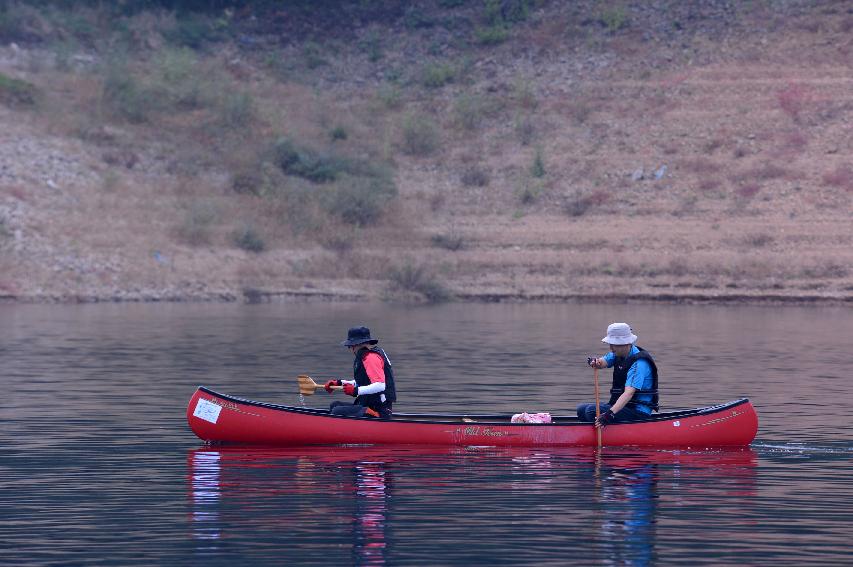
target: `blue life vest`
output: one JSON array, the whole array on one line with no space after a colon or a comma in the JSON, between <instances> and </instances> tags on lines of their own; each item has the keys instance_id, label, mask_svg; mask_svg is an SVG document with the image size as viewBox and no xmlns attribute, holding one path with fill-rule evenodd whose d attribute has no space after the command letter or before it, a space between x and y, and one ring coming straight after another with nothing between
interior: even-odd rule
<instances>
[{"instance_id":1,"label":"blue life vest","mask_svg":"<svg viewBox=\"0 0 853 567\"><path fill-rule=\"evenodd\" d=\"M650 365L652 376L652 388L647 390L637 389L632 400L628 402L628 406L644 405L651 408L656 411L659 410L658 379L658 371L652 356L642 348L638 347L639 352L624 358L616 357L613 364L613 378L609 403L612 406L624 392L629 370L634 363L641 359L646 361ZM652 395L651 401L637 401L636 396L641 394Z\"/></svg>"}]
</instances>

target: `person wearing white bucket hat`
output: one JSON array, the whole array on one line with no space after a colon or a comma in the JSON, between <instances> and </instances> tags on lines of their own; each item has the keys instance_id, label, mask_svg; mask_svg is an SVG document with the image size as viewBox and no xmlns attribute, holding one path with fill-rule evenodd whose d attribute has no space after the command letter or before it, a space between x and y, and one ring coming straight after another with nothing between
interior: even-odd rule
<instances>
[{"instance_id":1,"label":"person wearing white bucket hat","mask_svg":"<svg viewBox=\"0 0 853 567\"><path fill-rule=\"evenodd\" d=\"M596 421L596 403L581 403L577 408L578 418L584 421L594 421L597 427L604 427L610 423L646 418L654 411L658 411L658 373L656 365L650 353L635 345L638 338L627 323L613 323L608 326L606 335L601 341L610 345L610 352L599 358L590 357L587 361L588 365L595 368L614 367L613 380L610 392L611 396L608 403L600 403L600 415Z\"/></svg>"}]
</instances>

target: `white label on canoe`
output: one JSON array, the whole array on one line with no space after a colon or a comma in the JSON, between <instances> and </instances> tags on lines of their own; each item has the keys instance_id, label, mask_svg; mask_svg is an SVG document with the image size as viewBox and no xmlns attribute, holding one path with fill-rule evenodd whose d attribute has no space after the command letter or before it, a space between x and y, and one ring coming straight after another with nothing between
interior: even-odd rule
<instances>
[{"instance_id":1,"label":"white label on canoe","mask_svg":"<svg viewBox=\"0 0 853 567\"><path fill-rule=\"evenodd\" d=\"M210 402L204 399L200 398L197 403L193 415L194 416L214 424L216 424L222 407L216 404Z\"/></svg>"},{"instance_id":2,"label":"white label on canoe","mask_svg":"<svg viewBox=\"0 0 853 567\"><path fill-rule=\"evenodd\" d=\"M673 422L673 426L675 427L679 427L680 425L680 421L677 420Z\"/></svg>"}]
</instances>

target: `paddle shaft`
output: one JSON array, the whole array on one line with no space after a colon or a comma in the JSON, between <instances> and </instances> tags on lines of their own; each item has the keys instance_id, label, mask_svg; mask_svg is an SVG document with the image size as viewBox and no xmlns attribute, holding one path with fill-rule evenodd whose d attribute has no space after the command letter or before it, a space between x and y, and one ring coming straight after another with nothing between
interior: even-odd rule
<instances>
[{"instance_id":1,"label":"paddle shaft","mask_svg":"<svg viewBox=\"0 0 853 567\"><path fill-rule=\"evenodd\" d=\"M330 389L335 390L342 390L343 386L332 385L331 387L330 385ZM318 384L314 383L313 388L317 389L318 388L322 388L326 387L322 384Z\"/></svg>"},{"instance_id":2,"label":"paddle shaft","mask_svg":"<svg viewBox=\"0 0 853 567\"><path fill-rule=\"evenodd\" d=\"M598 372L598 368L594 366L594 387L595 391L596 421L597 421L600 415L599 389ZM597 435L597 445L600 449L602 445L602 433L600 427L596 427Z\"/></svg>"}]
</instances>

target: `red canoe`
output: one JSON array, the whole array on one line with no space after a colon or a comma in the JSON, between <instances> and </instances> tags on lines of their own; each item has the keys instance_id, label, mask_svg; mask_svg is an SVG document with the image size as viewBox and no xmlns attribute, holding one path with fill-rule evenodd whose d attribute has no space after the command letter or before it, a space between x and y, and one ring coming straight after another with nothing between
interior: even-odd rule
<instances>
[{"instance_id":1,"label":"red canoe","mask_svg":"<svg viewBox=\"0 0 853 567\"><path fill-rule=\"evenodd\" d=\"M325 410L302 408L252 401L218 393L200 386L188 403L187 416L190 427L197 436L207 442L284 446L353 444L382 445L412 444L474 446L595 446L597 441L594 427L571 416L557 416L548 424L510 423L510 415L395 414L393 420L332 416ZM665 412L651 416L648 420L608 425L602 432L602 443L608 446L713 447L749 445L756 436L758 424L757 414L747 398L711 407Z\"/></svg>"}]
</instances>

